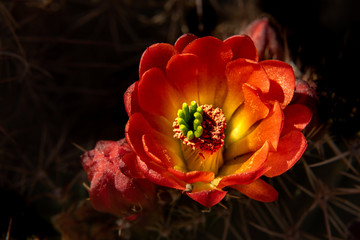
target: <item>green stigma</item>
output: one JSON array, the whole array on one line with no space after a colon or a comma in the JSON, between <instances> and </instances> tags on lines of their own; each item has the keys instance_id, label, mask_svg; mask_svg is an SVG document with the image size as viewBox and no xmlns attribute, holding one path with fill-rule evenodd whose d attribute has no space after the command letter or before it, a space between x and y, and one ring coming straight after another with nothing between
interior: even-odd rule
<instances>
[{"instance_id":1,"label":"green stigma","mask_svg":"<svg viewBox=\"0 0 360 240\"><path fill-rule=\"evenodd\" d=\"M196 101L191 101L190 106L186 103L183 103L181 109L179 109L177 114L178 116L177 122L178 122L181 132L186 136L188 140L191 140L195 138L199 138L203 133L203 129L202 125L203 119L202 115L203 113L203 109L199 106L197 105Z\"/></svg>"}]
</instances>

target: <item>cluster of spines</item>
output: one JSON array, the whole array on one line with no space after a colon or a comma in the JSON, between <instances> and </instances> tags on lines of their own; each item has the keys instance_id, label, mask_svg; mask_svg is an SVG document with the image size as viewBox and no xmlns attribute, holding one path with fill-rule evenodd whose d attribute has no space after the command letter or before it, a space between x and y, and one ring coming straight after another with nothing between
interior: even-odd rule
<instances>
[{"instance_id":1,"label":"cluster of spines","mask_svg":"<svg viewBox=\"0 0 360 240\"><path fill-rule=\"evenodd\" d=\"M202 123L203 119L202 115L203 113L203 109L199 106L197 105L196 101L192 101L189 107L187 103L183 103L182 105L182 109L179 109L177 114L178 114L178 120L179 127L182 133L186 136L188 140L192 140L194 137L198 138L203 134L203 130Z\"/></svg>"}]
</instances>

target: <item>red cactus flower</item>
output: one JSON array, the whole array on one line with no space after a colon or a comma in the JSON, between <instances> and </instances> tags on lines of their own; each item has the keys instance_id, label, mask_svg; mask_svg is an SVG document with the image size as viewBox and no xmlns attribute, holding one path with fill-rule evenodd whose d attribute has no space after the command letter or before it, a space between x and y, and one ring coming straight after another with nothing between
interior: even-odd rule
<instances>
[{"instance_id":1,"label":"red cactus flower","mask_svg":"<svg viewBox=\"0 0 360 240\"><path fill-rule=\"evenodd\" d=\"M294 165L302 155L308 144L301 131L311 119L311 113L309 109L300 104L289 105L294 93L295 82L293 70L287 63L273 60L258 62L258 53L251 39L244 35L237 35L221 41L213 37L198 38L190 33L179 38L174 46L164 43L154 44L143 53L139 68L139 80L129 87L124 96L125 105L129 118L125 131L127 141L137 156L137 164L147 179L156 184L184 191L191 198L207 207L217 204L228 193L222 188L229 187L237 190L251 198L261 201L268 202L276 200L278 193L273 187L259 177L263 176L272 177L282 174Z\"/></svg>"},{"instance_id":2,"label":"red cactus flower","mask_svg":"<svg viewBox=\"0 0 360 240\"><path fill-rule=\"evenodd\" d=\"M88 175L88 178L91 183L89 191L90 199L93 206L96 210L113 214L117 216L133 216L139 214L141 210L152 205L155 195L155 188L154 184L143 178L143 174L139 170L136 164L136 156L124 139L117 141L99 141L94 149L85 153L82 157L82 164Z\"/></svg>"}]
</instances>

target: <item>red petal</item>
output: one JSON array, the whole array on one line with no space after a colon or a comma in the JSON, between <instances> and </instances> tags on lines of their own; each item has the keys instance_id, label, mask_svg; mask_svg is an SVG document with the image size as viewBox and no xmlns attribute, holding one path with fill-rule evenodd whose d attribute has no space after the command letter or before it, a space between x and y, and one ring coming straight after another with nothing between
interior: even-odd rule
<instances>
[{"instance_id":1,"label":"red petal","mask_svg":"<svg viewBox=\"0 0 360 240\"><path fill-rule=\"evenodd\" d=\"M295 87L295 78L294 73L292 67L288 64L281 61L273 60L268 60L260 62L261 65L265 70L270 80L270 91L266 94L265 98L271 102L278 101L283 109L289 104L293 96Z\"/></svg>"},{"instance_id":2,"label":"red petal","mask_svg":"<svg viewBox=\"0 0 360 240\"><path fill-rule=\"evenodd\" d=\"M169 80L171 82L175 85L179 92L183 95L186 100L188 104L194 100L199 102L198 91L198 77L199 59L196 55L192 54L179 54L174 56L170 59L166 68L166 73Z\"/></svg>"},{"instance_id":3,"label":"red petal","mask_svg":"<svg viewBox=\"0 0 360 240\"><path fill-rule=\"evenodd\" d=\"M181 190L185 190L185 187L186 183L178 179L170 173L165 168L158 165L153 162L146 162L141 159L138 156L137 161L138 165L148 180L158 185L164 186Z\"/></svg>"},{"instance_id":4,"label":"red petal","mask_svg":"<svg viewBox=\"0 0 360 240\"><path fill-rule=\"evenodd\" d=\"M250 85L244 83L243 87L244 101L243 107L239 108L233 115L228 123L226 137L227 135L226 142L227 146L244 136L244 134L248 131L251 126L268 115L269 111L269 107L263 101L261 92Z\"/></svg>"},{"instance_id":5,"label":"red petal","mask_svg":"<svg viewBox=\"0 0 360 240\"><path fill-rule=\"evenodd\" d=\"M214 190L195 192L187 193L188 196L201 204L206 207L211 207L215 205L221 201L225 196L227 192L220 190L216 189L212 189Z\"/></svg>"},{"instance_id":6,"label":"red petal","mask_svg":"<svg viewBox=\"0 0 360 240\"><path fill-rule=\"evenodd\" d=\"M233 160L226 161L219 174L219 177L224 177L220 181L217 187L222 188L229 185L240 184L247 184L254 181L261 176L270 168L266 167L266 168L263 167L267 159L269 151L269 145L266 141L265 143L260 149L250 156L243 156Z\"/></svg>"},{"instance_id":7,"label":"red petal","mask_svg":"<svg viewBox=\"0 0 360 240\"><path fill-rule=\"evenodd\" d=\"M256 62L249 60L241 58L233 61L226 65L226 74L228 87L228 91L226 99L223 108L224 113L227 119L229 119L237 108L243 103L244 99L242 88L243 84L247 83L259 89L264 93L268 91L270 86L267 74L261 66Z\"/></svg>"},{"instance_id":8,"label":"red petal","mask_svg":"<svg viewBox=\"0 0 360 240\"><path fill-rule=\"evenodd\" d=\"M285 172L293 166L300 158L305 150L307 146L307 142L305 138L301 132L297 130L293 130L288 133L282 137L281 137L279 142L277 152L270 152L268 157L268 161L266 162L266 166L270 166L272 168L268 171L264 175L268 177L272 177L277 176Z\"/></svg>"},{"instance_id":9,"label":"red petal","mask_svg":"<svg viewBox=\"0 0 360 240\"><path fill-rule=\"evenodd\" d=\"M179 97L178 92L170 85L163 72L163 71L158 68L153 68L144 73L139 83L138 90L138 98L140 106L143 110L149 113L166 117L171 123L175 118L177 114L177 111L181 106L183 99Z\"/></svg>"},{"instance_id":10,"label":"red petal","mask_svg":"<svg viewBox=\"0 0 360 240\"><path fill-rule=\"evenodd\" d=\"M147 133L151 133L153 131L150 126L148 122L144 119L143 115L139 113L133 113L135 114L131 115L125 127L125 133L126 139L128 143L132 148L137 155L143 158L147 158L147 156L143 148L142 140L142 136Z\"/></svg>"},{"instance_id":11,"label":"red petal","mask_svg":"<svg viewBox=\"0 0 360 240\"><path fill-rule=\"evenodd\" d=\"M133 178L144 178L144 176L137 165L136 155L134 152L130 152L132 153L125 154L121 160L120 159L119 165L120 171L126 175L127 176Z\"/></svg>"},{"instance_id":12,"label":"red petal","mask_svg":"<svg viewBox=\"0 0 360 240\"><path fill-rule=\"evenodd\" d=\"M252 42L251 38L246 35L235 35L225 40L224 43L228 44L232 49L233 51L233 59L242 58L250 59L251 60L258 61L258 54L255 46L253 40Z\"/></svg>"},{"instance_id":13,"label":"red petal","mask_svg":"<svg viewBox=\"0 0 360 240\"><path fill-rule=\"evenodd\" d=\"M154 132L150 135L147 134L143 135L143 146L145 151L150 158L154 161L163 166L168 168L172 168L176 166L182 169L186 169L186 166L181 156L181 152L179 144L174 138L168 137L159 133Z\"/></svg>"},{"instance_id":14,"label":"red petal","mask_svg":"<svg viewBox=\"0 0 360 240\"><path fill-rule=\"evenodd\" d=\"M214 178L214 172L199 171L183 172L173 169L168 169L173 175L185 182L188 183L202 182L206 183L211 182Z\"/></svg>"},{"instance_id":15,"label":"red petal","mask_svg":"<svg viewBox=\"0 0 360 240\"><path fill-rule=\"evenodd\" d=\"M226 91L225 66L232 58L232 51L230 47L226 44L219 40L213 37L203 37L193 41L187 45L183 51L183 53L191 53L197 55L199 58L199 100L200 104L212 104L216 107L223 102Z\"/></svg>"},{"instance_id":16,"label":"red petal","mask_svg":"<svg viewBox=\"0 0 360 240\"><path fill-rule=\"evenodd\" d=\"M246 153L256 151L267 141L269 142L270 150L273 151L277 149L279 139L282 128L283 122L283 113L278 103L276 101L272 110L267 118L263 119L255 129L245 137L235 142L228 147L227 148L225 154L225 160L229 160Z\"/></svg>"},{"instance_id":17,"label":"red petal","mask_svg":"<svg viewBox=\"0 0 360 240\"><path fill-rule=\"evenodd\" d=\"M312 111L311 113L310 109L303 105L299 104L294 104L287 106L284 110L284 124L282 132L282 136L283 135L294 129L300 130L300 131L304 129L311 120L312 116Z\"/></svg>"},{"instance_id":18,"label":"red petal","mask_svg":"<svg viewBox=\"0 0 360 240\"><path fill-rule=\"evenodd\" d=\"M141 79L143 74L148 70L155 67L162 69L165 73L165 68L170 58L177 53L177 52L173 46L169 44L165 43L159 43L151 46L146 49L143 54L140 60L139 69L139 78Z\"/></svg>"},{"instance_id":19,"label":"red petal","mask_svg":"<svg viewBox=\"0 0 360 240\"><path fill-rule=\"evenodd\" d=\"M257 180L249 184L243 185L236 185L230 186L233 188L239 191L250 198L254 199L258 201L267 202L272 202L278 199L278 193L272 186L260 179L257 179Z\"/></svg>"},{"instance_id":20,"label":"red petal","mask_svg":"<svg viewBox=\"0 0 360 240\"><path fill-rule=\"evenodd\" d=\"M183 50L189 43L198 38L197 36L189 33L187 34L185 34L178 38L175 44L174 45L175 48L180 54Z\"/></svg>"},{"instance_id":21,"label":"red petal","mask_svg":"<svg viewBox=\"0 0 360 240\"><path fill-rule=\"evenodd\" d=\"M124 103L126 111L129 117L134 113L140 111L140 109L138 101L138 80L131 85L129 87L124 94Z\"/></svg>"}]
</instances>

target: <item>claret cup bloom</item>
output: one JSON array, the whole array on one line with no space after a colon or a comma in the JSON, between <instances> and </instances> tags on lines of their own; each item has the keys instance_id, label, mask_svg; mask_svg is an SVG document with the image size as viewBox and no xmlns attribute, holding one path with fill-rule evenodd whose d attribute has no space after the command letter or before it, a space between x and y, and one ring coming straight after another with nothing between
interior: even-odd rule
<instances>
[{"instance_id":1,"label":"claret cup bloom","mask_svg":"<svg viewBox=\"0 0 360 240\"><path fill-rule=\"evenodd\" d=\"M136 156L137 165L145 177L155 184L181 190L194 200L207 207L211 207L223 199L230 187L249 197L264 202L276 201L278 195L277 191L260 177L273 177L282 174L297 162L307 147L307 143L301 131L311 120L311 111L301 104L290 104L294 92L295 82L293 70L288 64L280 61L270 60L259 62L258 54L252 40L245 35L237 35L222 41L212 37L198 38L190 33L179 38L174 46L165 43L153 44L143 53L139 68L139 80L129 87L124 96L125 106L129 117L125 133L127 142Z\"/></svg>"}]
</instances>

